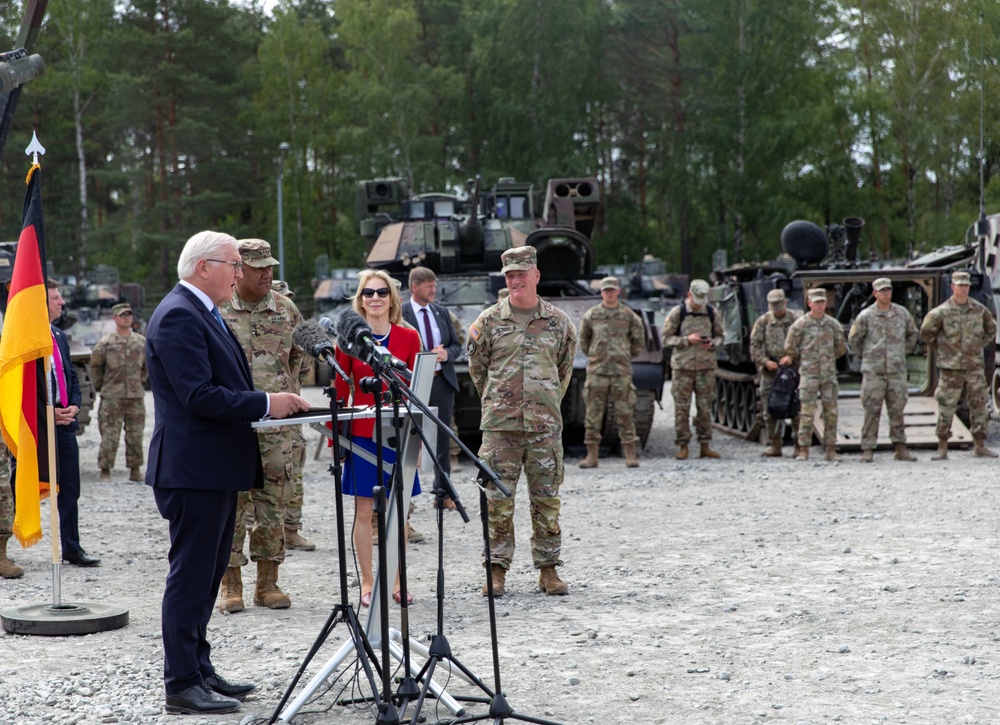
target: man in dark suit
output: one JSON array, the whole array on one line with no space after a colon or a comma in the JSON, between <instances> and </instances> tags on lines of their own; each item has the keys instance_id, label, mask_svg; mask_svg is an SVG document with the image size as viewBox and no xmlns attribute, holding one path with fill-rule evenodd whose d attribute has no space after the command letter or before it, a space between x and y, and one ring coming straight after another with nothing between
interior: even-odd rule
<instances>
[{"instance_id":1,"label":"man in dark suit","mask_svg":"<svg viewBox=\"0 0 1000 725\"><path fill-rule=\"evenodd\" d=\"M54 417L56 436L58 494L57 504L63 560L76 566L91 567L99 565L100 559L86 553L80 545L78 502L81 490L77 433L79 425L76 419L82 402L81 388L71 358L68 340L64 332L53 325L51 329L55 346L53 350L53 366ZM49 279L46 284L47 288L49 320L53 323L60 318L65 304L55 280Z\"/></svg>"},{"instance_id":2,"label":"man in dark suit","mask_svg":"<svg viewBox=\"0 0 1000 725\"><path fill-rule=\"evenodd\" d=\"M422 350L436 352L437 358L429 405L437 407L439 419L446 425L451 425L454 408L454 398L459 388L454 362L461 349L461 343L456 335L447 308L434 302L436 295L436 274L426 267L414 267L409 274L410 301L402 306L403 318L419 331L422 344ZM438 431L435 455L445 473L450 475L451 471L449 448L450 440L443 431ZM447 497L443 502L446 508L455 509L455 504Z\"/></svg>"},{"instance_id":3,"label":"man in dark suit","mask_svg":"<svg viewBox=\"0 0 1000 725\"><path fill-rule=\"evenodd\" d=\"M162 604L166 709L170 713L224 713L238 709L238 698L255 689L253 684L232 684L215 672L205 631L228 563L234 528L238 492L262 485L263 477L258 442L250 423L268 416L280 418L308 409L308 403L297 394L255 392L248 362L238 341L223 322L216 306L231 299L236 280L242 276L242 263L236 238L220 232L202 232L188 239L178 261L179 284L160 303L148 324L146 354L155 415L146 476L161 515L168 521L170 534L169 569Z\"/></svg>"}]
</instances>

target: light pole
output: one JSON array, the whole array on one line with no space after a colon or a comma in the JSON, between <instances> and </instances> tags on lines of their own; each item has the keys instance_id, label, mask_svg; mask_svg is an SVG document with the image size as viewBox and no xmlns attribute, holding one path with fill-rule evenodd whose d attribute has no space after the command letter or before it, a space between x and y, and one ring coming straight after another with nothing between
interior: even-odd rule
<instances>
[{"instance_id":1,"label":"light pole","mask_svg":"<svg viewBox=\"0 0 1000 725\"><path fill-rule=\"evenodd\" d=\"M290 144L282 141L279 145L279 171L277 179L278 232L278 257L280 274L282 279L287 281L287 274L284 265L284 245L283 222L283 205L282 192L283 170L284 160L290 149Z\"/></svg>"}]
</instances>

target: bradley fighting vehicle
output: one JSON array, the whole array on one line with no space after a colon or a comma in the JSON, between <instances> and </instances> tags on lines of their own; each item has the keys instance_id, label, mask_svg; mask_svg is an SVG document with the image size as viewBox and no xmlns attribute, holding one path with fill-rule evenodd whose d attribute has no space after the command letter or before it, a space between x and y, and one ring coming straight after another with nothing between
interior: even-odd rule
<instances>
[{"instance_id":1,"label":"bradley fighting vehicle","mask_svg":"<svg viewBox=\"0 0 1000 725\"><path fill-rule=\"evenodd\" d=\"M822 228L806 220L790 222L781 233L782 255L766 263L722 265L713 273L710 301L721 313L726 333L723 347L717 353L716 400L712 410L715 426L746 438L759 437L761 404L755 382L756 370L749 353L749 334L757 317L767 311L766 293L775 288L784 289L791 309L805 310L805 293L816 287L827 289L827 312L841 323L846 334L858 313L872 302L872 281L885 276L893 282L893 302L908 308L919 328L927 312L951 296L951 273L960 269L971 273L971 296L995 313L994 290L989 274L983 274L980 248L971 244L944 247L893 266L878 266L872 254L867 262L857 259L864 219L849 216L840 224ZM932 396L938 379L934 353L921 345L907 357L910 398L906 410L907 441L912 445L937 446L935 431L937 405ZM859 448L862 414L860 404L860 358L851 350L838 361L838 381L840 390L838 446ZM957 422L953 427L952 445L971 444L969 431ZM994 378L995 344L984 350L984 367L989 381ZM880 427L879 445L889 445L887 423ZM817 435L822 431L817 417Z\"/></svg>"},{"instance_id":2,"label":"bradley fighting vehicle","mask_svg":"<svg viewBox=\"0 0 1000 725\"><path fill-rule=\"evenodd\" d=\"M527 244L536 247L541 278L538 293L567 313L578 328L585 311L601 300L588 284L594 275L594 250L591 239L600 198L596 178L549 179L541 208L532 185L503 177L489 191L481 191L479 180L471 183L468 199L446 193L431 193L412 196L401 179L385 179L359 182L355 202L362 235L369 242L368 267L384 269L405 284L410 269L417 265L429 267L438 275L437 302L447 306L457 318L462 336L481 311L497 302L498 291L505 286L499 257L506 249ZM658 333L649 314L642 313L646 335L646 349L633 363L633 376L638 394L635 415L637 431L644 446L652 426L654 406L661 398L664 379L663 357ZM455 412L458 431L465 441L475 443L480 436L480 400L468 374L465 351L456 361L461 390L456 399ZM582 391L587 359L578 351L571 385L563 401L564 444L582 444L585 409ZM611 415L605 423L605 444L618 442Z\"/></svg>"}]
</instances>

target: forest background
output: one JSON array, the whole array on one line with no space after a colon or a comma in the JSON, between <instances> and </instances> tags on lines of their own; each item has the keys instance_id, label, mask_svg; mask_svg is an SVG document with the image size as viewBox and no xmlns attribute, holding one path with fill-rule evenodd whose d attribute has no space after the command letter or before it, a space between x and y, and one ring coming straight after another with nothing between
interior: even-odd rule
<instances>
[{"instance_id":1,"label":"forest background","mask_svg":"<svg viewBox=\"0 0 1000 725\"><path fill-rule=\"evenodd\" d=\"M143 282L154 300L173 285L178 251L190 234L209 227L277 243L277 180L283 167L285 279L302 291L316 274L316 255L327 255L332 266L360 266L366 250L354 214L355 183L366 178L402 177L413 190L463 193L468 179L480 174L487 189L504 175L542 187L548 177L595 175L606 201L595 238L599 264L636 260L646 251L664 258L672 271L705 276L718 249L732 261L769 259L778 253L783 225L800 217L824 226L854 215L867 219L862 250L884 259L961 241L980 212L980 177L985 185L985 212L1000 211L1000 119L997 115L1000 2L982 0L281 0L266 12L258 0L52 0L36 47L48 70L25 87L0 168L0 240L18 238L27 159L21 155L35 129L45 147L43 188L49 256L60 273L78 275L100 263L118 267L123 280ZM12 49L23 4L0 3L0 49ZM280 143L291 145L282 161Z\"/></svg>"}]
</instances>

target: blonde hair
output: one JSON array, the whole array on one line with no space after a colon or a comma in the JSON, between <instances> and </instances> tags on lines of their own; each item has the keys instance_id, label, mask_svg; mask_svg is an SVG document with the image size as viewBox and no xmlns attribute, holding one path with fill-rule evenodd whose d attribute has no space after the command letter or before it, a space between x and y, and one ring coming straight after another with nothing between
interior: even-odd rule
<instances>
[{"instance_id":1,"label":"blonde hair","mask_svg":"<svg viewBox=\"0 0 1000 725\"><path fill-rule=\"evenodd\" d=\"M366 269L359 272L357 276L359 281L357 289L352 299L352 307L367 320L366 312L362 301L363 297L362 293L367 279L374 277L383 281L390 291L389 322L394 325L401 325L403 321L401 300L396 282L389 274L382 270Z\"/></svg>"}]
</instances>

